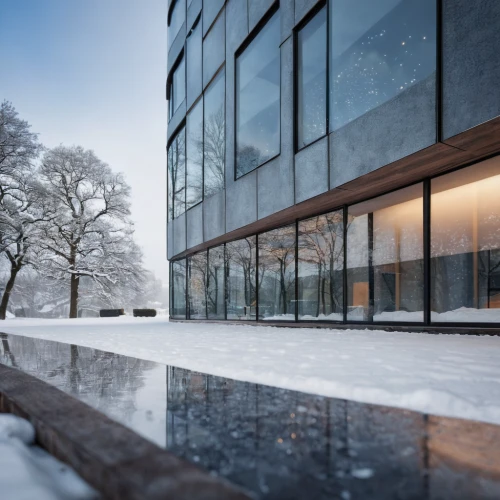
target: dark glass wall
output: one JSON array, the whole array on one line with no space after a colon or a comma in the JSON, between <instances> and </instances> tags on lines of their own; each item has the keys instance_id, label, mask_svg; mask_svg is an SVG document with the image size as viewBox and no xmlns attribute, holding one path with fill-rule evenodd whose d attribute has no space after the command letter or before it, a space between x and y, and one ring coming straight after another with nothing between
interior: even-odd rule
<instances>
[{"instance_id":1,"label":"dark glass wall","mask_svg":"<svg viewBox=\"0 0 500 500\"><path fill-rule=\"evenodd\" d=\"M280 44L281 34L279 13L277 11L257 35L237 58L236 65L236 177L242 176L280 153Z\"/></svg>"},{"instance_id":2,"label":"dark glass wall","mask_svg":"<svg viewBox=\"0 0 500 500\"><path fill-rule=\"evenodd\" d=\"M207 301L208 319L225 319L225 264L224 245L209 249L208 254L208 264Z\"/></svg>"},{"instance_id":3,"label":"dark glass wall","mask_svg":"<svg viewBox=\"0 0 500 500\"><path fill-rule=\"evenodd\" d=\"M316 320L343 321L343 290L344 234L343 210L333 212L298 222L298 318L304 320Z\"/></svg>"},{"instance_id":4,"label":"dark glass wall","mask_svg":"<svg viewBox=\"0 0 500 500\"><path fill-rule=\"evenodd\" d=\"M436 0L359 0L355 2L351 0L330 0L330 130L335 130L401 94L414 85L434 76L436 69Z\"/></svg>"},{"instance_id":5,"label":"dark glass wall","mask_svg":"<svg viewBox=\"0 0 500 500\"><path fill-rule=\"evenodd\" d=\"M186 319L186 261L183 260L172 262L171 271L171 288L172 286L171 295L172 298L171 305L170 317L177 319Z\"/></svg>"},{"instance_id":6,"label":"dark glass wall","mask_svg":"<svg viewBox=\"0 0 500 500\"><path fill-rule=\"evenodd\" d=\"M225 164L225 72L223 69L205 92L204 97L204 136L203 141L204 163L204 196L209 197L216 193L224 188Z\"/></svg>"},{"instance_id":7,"label":"dark glass wall","mask_svg":"<svg viewBox=\"0 0 500 500\"><path fill-rule=\"evenodd\" d=\"M259 319L295 320L295 248L296 228L294 224L258 235L258 308Z\"/></svg>"},{"instance_id":8,"label":"dark glass wall","mask_svg":"<svg viewBox=\"0 0 500 500\"><path fill-rule=\"evenodd\" d=\"M202 28L201 23L199 20L194 28L193 28L186 41L186 68L187 78L186 82L188 107L202 92L202 74L201 70L202 64Z\"/></svg>"},{"instance_id":9,"label":"dark glass wall","mask_svg":"<svg viewBox=\"0 0 500 500\"><path fill-rule=\"evenodd\" d=\"M231 242L226 244L227 278L227 319L235 319L248 320L256 318L256 237L251 235L251 237Z\"/></svg>"},{"instance_id":10,"label":"dark glass wall","mask_svg":"<svg viewBox=\"0 0 500 500\"><path fill-rule=\"evenodd\" d=\"M188 272L188 289L189 311L189 319L208 319L208 278L207 274L208 270L207 261L207 252L202 252L187 258Z\"/></svg>"},{"instance_id":11,"label":"dark glass wall","mask_svg":"<svg viewBox=\"0 0 500 500\"><path fill-rule=\"evenodd\" d=\"M307 145L326 134L327 98L327 10L324 6L298 33L297 38L297 71L297 140L299 149Z\"/></svg>"},{"instance_id":12,"label":"dark glass wall","mask_svg":"<svg viewBox=\"0 0 500 500\"><path fill-rule=\"evenodd\" d=\"M202 201L203 197L203 98L201 98L188 115L186 119L186 209L190 208Z\"/></svg>"},{"instance_id":13,"label":"dark glass wall","mask_svg":"<svg viewBox=\"0 0 500 500\"><path fill-rule=\"evenodd\" d=\"M185 176L186 172L185 167L185 129L182 129L174 139L169 147L167 160L168 162L168 220L172 220L185 212L185 184L186 180Z\"/></svg>"},{"instance_id":14,"label":"dark glass wall","mask_svg":"<svg viewBox=\"0 0 500 500\"><path fill-rule=\"evenodd\" d=\"M449 322L500 323L500 159L497 157L481 163L432 180L431 215L431 321L436 322Z\"/></svg>"},{"instance_id":15,"label":"dark glass wall","mask_svg":"<svg viewBox=\"0 0 500 500\"><path fill-rule=\"evenodd\" d=\"M176 0L174 7L171 14L169 23L168 28L168 47L170 47L175 39L180 29L185 21L186 15L186 0Z\"/></svg>"}]
</instances>

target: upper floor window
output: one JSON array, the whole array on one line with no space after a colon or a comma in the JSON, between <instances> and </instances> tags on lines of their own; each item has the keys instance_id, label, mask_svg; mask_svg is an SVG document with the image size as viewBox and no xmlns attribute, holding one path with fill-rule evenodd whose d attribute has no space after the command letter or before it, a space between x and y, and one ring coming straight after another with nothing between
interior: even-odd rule
<instances>
[{"instance_id":1,"label":"upper floor window","mask_svg":"<svg viewBox=\"0 0 500 500\"><path fill-rule=\"evenodd\" d=\"M187 38L186 45L186 70L187 78L186 85L187 105L189 108L192 104L202 92L202 26L201 19L200 17L190 32Z\"/></svg>"},{"instance_id":2,"label":"upper floor window","mask_svg":"<svg viewBox=\"0 0 500 500\"><path fill-rule=\"evenodd\" d=\"M280 150L280 13L276 12L257 35L236 59L236 179L254 169L279 154Z\"/></svg>"},{"instance_id":3,"label":"upper floor window","mask_svg":"<svg viewBox=\"0 0 500 500\"><path fill-rule=\"evenodd\" d=\"M176 0L172 11L170 17L168 25L168 47L170 47L175 39L181 28L186 19L186 0Z\"/></svg>"},{"instance_id":4,"label":"upper floor window","mask_svg":"<svg viewBox=\"0 0 500 500\"><path fill-rule=\"evenodd\" d=\"M184 100L186 91L185 78L185 62L183 56L182 59L174 70L170 84L169 107L169 120L174 115L176 111Z\"/></svg>"},{"instance_id":5,"label":"upper floor window","mask_svg":"<svg viewBox=\"0 0 500 500\"><path fill-rule=\"evenodd\" d=\"M297 111L298 115L297 140L299 149L311 143L326 134L327 110L327 18L326 6L324 7L298 32L297 43L298 52L297 57L298 66L297 83Z\"/></svg>"},{"instance_id":6,"label":"upper floor window","mask_svg":"<svg viewBox=\"0 0 500 500\"><path fill-rule=\"evenodd\" d=\"M168 220L172 220L185 212L185 186L186 180L185 173L185 129L183 128L175 137L169 147L168 152Z\"/></svg>"},{"instance_id":7,"label":"upper floor window","mask_svg":"<svg viewBox=\"0 0 500 500\"><path fill-rule=\"evenodd\" d=\"M186 121L186 209L193 207L202 201L203 197L203 98L201 98L187 116Z\"/></svg>"},{"instance_id":8,"label":"upper floor window","mask_svg":"<svg viewBox=\"0 0 500 500\"><path fill-rule=\"evenodd\" d=\"M436 66L436 0L359 0L355 2L351 0L331 0L330 8L330 130L336 130L359 117L403 93L420 82L427 82L434 86Z\"/></svg>"},{"instance_id":9,"label":"upper floor window","mask_svg":"<svg viewBox=\"0 0 500 500\"><path fill-rule=\"evenodd\" d=\"M204 126L203 149L204 181L204 196L208 197L216 193L224 188L225 172L225 73L226 71L222 70L207 89L204 95Z\"/></svg>"}]
</instances>

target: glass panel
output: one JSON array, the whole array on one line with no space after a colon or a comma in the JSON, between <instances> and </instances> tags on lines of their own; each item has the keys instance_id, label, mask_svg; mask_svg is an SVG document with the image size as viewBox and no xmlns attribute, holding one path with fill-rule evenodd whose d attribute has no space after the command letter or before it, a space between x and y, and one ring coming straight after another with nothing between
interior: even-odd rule
<instances>
[{"instance_id":1,"label":"glass panel","mask_svg":"<svg viewBox=\"0 0 500 500\"><path fill-rule=\"evenodd\" d=\"M431 319L435 322L500 322L500 158L497 157L473 166L432 180L431 213Z\"/></svg>"},{"instance_id":2,"label":"glass panel","mask_svg":"<svg viewBox=\"0 0 500 500\"><path fill-rule=\"evenodd\" d=\"M172 285L172 291L171 295L172 299L172 309L170 313L170 317L177 319L186 319L186 261L184 260L173 262L171 267L172 273L171 281Z\"/></svg>"},{"instance_id":3,"label":"glass panel","mask_svg":"<svg viewBox=\"0 0 500 500\"><path fill-rule=\"evenodd\" d=\"M298 245L298 315L301 320L320 320L343 321L343 274L344 252L343 219L343 213L341 210L299 222Z\"/></svg>"},{"instance_id":4,"label":"glass panel","mask_svg":"<svg viewBox=\"0 0 500 500\"><path fill-rule=\"evenodd\" d=\"M204 196L209 197L224 188L225 162L225 107L224 103L225 95L225 73L223 70L217 77L205 93L204 102L204 143L203 147L204 155Z\"/></svg>"},{"instance_id":5,"label":"glass panel","mask_svg":"<svg viewBox=\"0 0 500 500\"><path fill-rule=\"evenodd\" d=\"M189 304L189 319L207 319L208 310L207 309L208 302L207 297L207 252L204 252L188 257L188 282Z\"/></svg>"},{"instance_id":6,"label":"glass panel","mask_svg":"<svg viewBox=\"0 0 500 500\"><path fill-rule=\"evenodd\" d=\"M424 282L423 265L423 197L422 184L418 184L372 200L349 207L347 235L347 286L348 292L347 319L352 321L409 322L422 322L424 318L423 309Z\"/></svg>"},{"instance_id":7,"label":"glass panel","mask_svg":"<svg viewBox=\"0 0 500 500\"><path fill-rule=\"evenodd\" d=\"M243 239L226 244L227 278L227 319L250 320L256 318L256 236Z\"/></svg>"},{"instance_id":8,"label":"glass panel","mask_svg":"<svg viewBox=\"0 0 500 500\"><path fill-rule=\"evenodd\" d=\"M177 135L169 147L168 156L168 182L169 212L168 216L170 221L185 212L185 129L182 129Z\"/></svg>"},{"instance_id":9,"label":"glass panel","mask_svg":"<svg viewBox=\"0 0 500 500\"><path fill-rule=\"evenodd\" d=\"M224 270L224 246L220 246L215 248L209 249L208 256L208 281L207 285L208 291L207 295L208 305L208 319L225 319L225 301Z\"/></svg>"},{"instance_id":10,"label":"glass panel","mask_svg":"<svg viewBox=\"0 0 500 500\"><path fill-rule=\"evenodd\" d=\"M190 208L202 201L203 195L203 99L201 99L187 116L186 123L186 209Z\"/></svg>"},{"instance_id":11,"label":"glass panel","mask_svg":"<svg viewBox=\"0 0 500 500\"><path fill-rule=\"evenodd\" d=\"M295 225L291 225L259 235L258 241L259 263L258 271L259 303L259 319L272 320L295 320L295 240L296 234Z\"/></svg>"},{"instance_id":12,"label":"glass panel","mask_svg":"<svg viewBox=\"0 0 500 500\"><path fill-rule=\"evenodd\" d=\"M237 129L236 146L237 150L236 167L236 178L254 169L271 158L279 154L280 148L280 19L278 11L269 21L257 36L237 59L236 64L236 125Z\"/></svg>"},{"instance_id":13,"label":"glass panel","mask_svg":"<svg viewBox=\"0 0 500 500\"><path fill-rule=\"evenodd\" d=\"M185 63L183 57L182 60L174 71L171 84L171 89L169 105L169 118L171 118L185 99Z\"/></svg>"},{"instance_id":14,"label":"glass panel","mask_svg":"<svg viewBox=\"0 0 500 500\"><path fill-rule=\"evenodd\" d=\"M168 31L168 47L170 47L175 39L185 21L186 11L186 5L185 0L176 0L171 16Z\"/></svg>"},{"instance_id":15,"label":"glass panel","mask_svg":"<svg viewBox=\"0 0 500 500\"><path fill-rule=\"evenodd\" d=\"M298 148L304 147L320 137L326 134L326 98L327 35L326 6L298 33Z\"/></svg>"},{"instance_id":16,"label":"glass panel","mask_svg":"<svg viewBox=\"0 0 500 500\"><path fill-rule=\"evenodd\" d=\"M331 83L330 130L335 130L395 97L417 83L434 77L436 69L436 0L356 0L331 0L330 39Z\"/></svg>"},{"instance_id":17,"label":"glass panel","mask_svg":"<svg viewBox=\"0 0 500 500\"><path fill-rule=\"evenodd\" d=\"M187 72L187 86L188 106L202 93L202 37L201 22L198 22L195 28L187 39L187 54L186 58Z\"/></svg>"}]
</instances>

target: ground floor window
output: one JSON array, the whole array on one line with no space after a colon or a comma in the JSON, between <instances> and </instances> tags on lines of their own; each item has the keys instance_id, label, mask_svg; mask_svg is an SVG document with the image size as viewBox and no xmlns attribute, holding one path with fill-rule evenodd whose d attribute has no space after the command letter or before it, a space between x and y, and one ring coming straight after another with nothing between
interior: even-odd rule
<instances>
[{"instance_id":1,"label":"ground floor window","mask_svg":"<svg viewBox=\"0 0 500 500\"><path fill-rule=\"evenodd\" d=\"M171 270L171 306L170 317L178 319L185 319L186 315L186 260L181 260L172 263Z\"/></svg>"}]
</instances>

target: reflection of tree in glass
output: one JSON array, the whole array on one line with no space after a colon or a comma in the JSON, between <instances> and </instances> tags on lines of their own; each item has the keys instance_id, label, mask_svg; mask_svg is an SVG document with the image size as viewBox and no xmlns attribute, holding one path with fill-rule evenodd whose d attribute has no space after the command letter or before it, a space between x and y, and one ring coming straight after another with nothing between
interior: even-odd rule
<instances>
[{"instance_id":1,"label":"reflection of tree in glass","mask_svg":"<svg viewBox=\"0 0 500 500\"><path fill-rule=\"evenodd\" d=\"M261 156L260 150L253 146L244 144L239 147L238 148L236 166L236 176L239 177L253 170L263 163L264 160Z\"/></svg>"},{"instance_id":2,"label":"reflection of tree in glass","mask_svg":"<svg viewBox=\"0 0 500 500\"><path fill-rule=\"evenodd\" d=\"M216 316L220 318L224 318L224 271L225 267L224 254L224 246L209 249L209 260L207 280L207 306L209 316Z\"/></svg>"},{"instance_id":3,"label":"reflection of tree in glass","mask_svg":"<svg viewBox=\"0 0 500 500\"><path fill-rule=\"evenodd\" d=\"M168 150L168 170L169 174L168 185L168 195L169 199L168 206L168 219L172 220L185 212L185 134L183 129L173 141Z\"/></svg>"},{"instance_id":4,"label":"reflection of tree in glass","mask_svg":"<svg viewBox=\"0 0 500 500\"><path fill-rule=\"evenodd\" d=\"M208 278L207 274L208 270L207 261L207 252L202 252L189 258L188 263L189 268L188 272L189 300L189 317L194 318L200 317L203 318L208 318Z\"/></svg>"},{"instance_id":5,"label":"reflection of tree in glass","mask_svg":"<svg viewBox=\"0 0 500 500\"><path fill-rule=\"evenodd\" d=\"M205 197L209 197L224 188L225 162L225 126L224 105L222 104L216 112L205 118L203 149L204 165L204 191Z\"/></svg>"}]
</instances>

